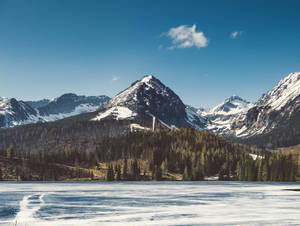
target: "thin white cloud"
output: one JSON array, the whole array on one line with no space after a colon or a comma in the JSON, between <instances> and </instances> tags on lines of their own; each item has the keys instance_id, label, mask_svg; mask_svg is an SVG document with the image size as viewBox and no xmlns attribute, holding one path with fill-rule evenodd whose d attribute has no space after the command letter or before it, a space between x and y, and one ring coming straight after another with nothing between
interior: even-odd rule
<instances>
[{"instance_id":1,"label":"thin white cloud","mask_svg":"<svg viewBox=\"0 0 300 226\"><path fill-rule=\"evenodd\" d=\"M174 44L167 49L184 48L189 48L194 46L198 48L203 48L207 46L208 45L208 41L203 32L199 31L198 33L196 30L196 26L194 23L194 25L190 27L186 25L182 25L174 28L172 28L167 32L162 35L166 35L172 39L172 44Z\"/></svg>"},{"instance_id":2,"label":"thin white cloud","mask_svg":"<svg viewBox=\"0 0 300 226\"><path fill-rule=\"evenodd\" d=\"M120 81L120 77L116 76L112 76L112 80L111 78L110 83L113 83L118 81L119 79Z\"/></svg>"},{"instance_id":3,"label":"thin white cloud","mask_svg":"<svg viewBox=\"0 0 300 226\"><path fill-rule=\"evenodd\" d=\"M230 35L232 39L236 39L238 35L239 36L242 35L243 32L241 31L235 31L231 32L231 35Z\"/></svg>"}]
</instances>

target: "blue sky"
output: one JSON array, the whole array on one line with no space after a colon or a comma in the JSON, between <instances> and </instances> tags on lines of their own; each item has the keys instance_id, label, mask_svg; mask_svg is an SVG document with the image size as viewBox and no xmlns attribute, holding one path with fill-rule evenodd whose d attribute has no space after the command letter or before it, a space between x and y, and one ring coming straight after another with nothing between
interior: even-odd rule
<instances>
[{"instance_id":1,"label":"blue sky","mask_svg":"<svg viewBox=\"0 0 300 226\"><path fill-rule=\"evenodd\" d=\"M11 97L26 100L34 100L55 97L67 92L88 95L97 95L104 94L113 96L130 85L134 81L147 74L153 74L177 93L185 103L198 107L212 107L231 95L235 94L254 102L265 92L274 86L283 76L295 71L300 71L300 1L232 1L228 0L192 1L148 1L140 0L136 1L48 0L24 1L8 0L0 0L0 96Z\"/></svg>"}]
</instances>

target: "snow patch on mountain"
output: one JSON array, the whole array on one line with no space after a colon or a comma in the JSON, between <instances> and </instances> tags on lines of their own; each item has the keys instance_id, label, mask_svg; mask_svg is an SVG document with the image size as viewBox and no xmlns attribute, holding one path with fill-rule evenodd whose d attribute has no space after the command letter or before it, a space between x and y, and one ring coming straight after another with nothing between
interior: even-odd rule
<instances>
[{"instance_id":1,"label":"snow patch on mountain","mask_svg":"<svg viewBox=\"0 0 300 226\"><path fill-rule=\"evenodd\" d=\"M207 123L207 119L205 119L202 115L198 113L198 109L195 108L191 106L187 105L186 104L186 109L187 121L191 126L201 130L202 129L204 128Z\"/></svg>"},{"instance_id":2,"label":"snow patch on mountain","mask_svg":"<svg viewBox=\"0 0 300 226\"><path fill-rule=\"evenodd\" d=\"M82 104L78 106L71 112L67 113L62 113L46 115L41 116L39 115L40 120L46 122L58 120L69 117L84 113L88 112L92 112L97 110L99 107L100 106L96 106L88 104Z\"/></svg>"},{"instance_id":3,"label":"snow patch on mountain","mask_svg":"<svg viewBox=\"0 0 300 226\"><path fill-rule=\"evenodd\" d=\"M131 119L135 116L137 115L137 114L128 108L123 106L117 106L115 107L109 108L109 109L105 111L98 114L95 118L94 118L90 120L97 121L98 121L102 119L108 118L112 118L118 120L127 119Z\"/></svg>"}]
</instances>

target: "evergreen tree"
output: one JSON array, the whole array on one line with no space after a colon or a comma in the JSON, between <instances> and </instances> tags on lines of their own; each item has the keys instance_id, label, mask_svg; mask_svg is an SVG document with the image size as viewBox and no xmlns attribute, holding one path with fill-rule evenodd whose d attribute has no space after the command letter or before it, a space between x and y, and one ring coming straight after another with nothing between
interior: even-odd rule
<instances>
[{"instance_id":1,"label":"evergreen tree","mask_svg":"<svg viewBox=\"0 0 300 226\"><path fill-rule=\"evenodd\" d=\"M161 167L156 166L155 165L154 170L152 173L152 179L155 180L159 181L162 180L162 171Z\"/></svg>"},{"instance_id":2,"label":"evergreen tree","mask_svg":"<svg viewBox=\"0 0 300 226\"><path fill-rule=\"evenodd\" d=\"M117 165L116 168L116 180L119 181L122 179L121 176L121 169L120 165Z\"/></svg>"},{"instance_id":3,"label":"evergreen tree","mask_svg":"<svg viewBox=\"0 0 300 226\"><path fill-rule=\"evenodd\" d=\"M113 166L110 164L107 171L106 180L109 181L113 181L114 179L114 173Z\"/></svg>"},{"instance_id":4,"label":"evergreen tree","mask_svg":"<svg viewBox=\"0 0 300 226\"><path fill-rule=\"evenodd\" d=\"M192 180L199 181L205 180L204 179L204 175L202 169L202 167L199 161L198 161L196 167L193 169L193 173Z\"/></svg>"},{"instance_id":5,"label":"evergreen tree","mask_svg":"<svg viewBox=\"0 0 300 226\"><path fill-rule=\"evenodd\" d=\"M265 180L265 182L269 180L269 171L267 161L264 161L263 164L263 169L262 178L264 182Z\"/></svg>"},{"instance_id":6,"label":"evergreen tree","mask_svg":"<svg viewBox=\"0 0 300 226\"><path fill-rule=\"evenodd\" d=\"M263 165L261 160L259 158L257 161L258 167L258 171L257 180L259 181L263 181Z\"/></svg>"},{"instance_id":7,"label":"evergreen tree","mask_svg":"<svg viewBox=\"0 0 300 226\"><path fill-rule=\"evenodd\" d=\"M128 164L127 159L125 156L123 167L123 177L122 175L123 180L127 180L128 178Z\"/></svg>"},{"instance_id":8,"label":"evergreen tree","mask_svg":"<svg viewBox=\"0 0 300 226\"><path fill-rule=\"evenodd\" d=\"M183 180L185 180L186 181L191 179L190 176L188 172L188 167L186 166L184 170L183 176Z\"/></svg>"},{"instance_id":9,"label":"evergreen tree","mask_svg":"<svg viewBox=\"0 0 300 226\"><path fill-rule=\"evenodd\" d=\"M134 159L134 160L131 165L130 175L130 179L133 180L139 180L140 174L140 170L139 168L137 159Z\"/></svg>"}]
</instances>

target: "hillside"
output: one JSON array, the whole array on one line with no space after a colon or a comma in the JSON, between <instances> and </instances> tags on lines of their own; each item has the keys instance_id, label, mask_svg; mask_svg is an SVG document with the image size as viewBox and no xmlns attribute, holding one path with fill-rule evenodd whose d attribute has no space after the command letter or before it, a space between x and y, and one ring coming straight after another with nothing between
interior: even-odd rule
<instances>
[{"instance_id":1,"label":"hillside","mask_svg":"<svg viewBox=\"0 0 300 226\"><path fill-rule=\"evenodd\" d=\"M11 146L0 151L1 179L42 180L90 179L105 180L203 180L204 178L215 177L221 180L274 181L294 181L297 175L297 167L296 156L267 153L257 153L260 157L254 157L248 153L258 151L245 146L231 143L206 131L201 132L191 128L186 128L176 131L169 131L161 128L155 132L142 132L126 133L121 136L96 138L90 136L70 142L59 142L55 144L46 144L37 149L33 149ZM280 164L281 170L277 169Z\"/></svg>"}]
</instances>

